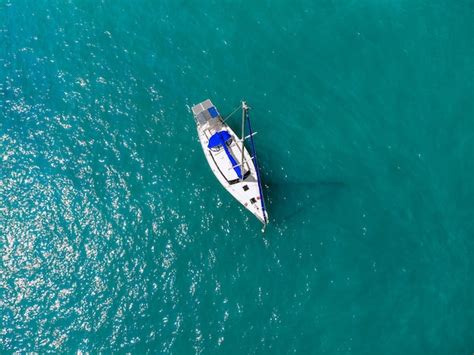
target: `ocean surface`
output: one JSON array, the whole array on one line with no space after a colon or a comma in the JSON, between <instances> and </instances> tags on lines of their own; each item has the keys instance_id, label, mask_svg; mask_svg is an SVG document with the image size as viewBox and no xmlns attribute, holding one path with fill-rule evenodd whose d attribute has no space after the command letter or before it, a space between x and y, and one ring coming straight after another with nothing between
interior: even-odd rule
<instances>
[{"instance_id":1,"label":"ocean surface","mask_svg":"<svg viewBox=\"0 0 474 355\"><path fill-rule=\"evenodd\" d=\"M218 354L473 354L474 347L474 5L471 0L323 1L92 1L46 1L0 0L0 352L23 351ZM251 114L271 223L263 235L258 221L231 198L212 175L199 144L190 107L209 97L226 116L245 98L252 108ZM238 114L227 121L237 132L241 124Z\"/></svg>"}]
</instances>

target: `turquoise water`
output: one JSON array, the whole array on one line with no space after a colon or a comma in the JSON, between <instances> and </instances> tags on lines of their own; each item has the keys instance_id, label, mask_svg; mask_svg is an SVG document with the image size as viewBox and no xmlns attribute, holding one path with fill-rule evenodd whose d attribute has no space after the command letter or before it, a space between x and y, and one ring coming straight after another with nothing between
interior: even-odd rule
<instances>
[{"instance_id":1,"label":"turquoise water","mask_svg":"<svg viewBox=\"0 0 474 355\"><path fill-rule=\"evenodd\" d=\"M471 354L474 350L474 103L474 7L472 1L246 1L0 1L0 351L93 351L199 353ZM189 106L210 97L225 116L244 98L249 101L271 222L263 236L258 221L236 203L212 176L199 144ZM228 122L238 131L238 116Z\"/></svg>"}]
</instances>

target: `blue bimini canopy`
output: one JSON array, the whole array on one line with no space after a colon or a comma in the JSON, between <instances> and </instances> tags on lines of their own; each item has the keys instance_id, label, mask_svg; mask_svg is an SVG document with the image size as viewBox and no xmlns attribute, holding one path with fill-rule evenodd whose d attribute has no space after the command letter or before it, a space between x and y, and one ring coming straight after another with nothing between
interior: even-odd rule
<instances>
[{"instance_id":1,"label":"blue bimini canopy","mask_svg":"<svg viewBox=\"0 0 474 355\"><path fill-rule=\"evenodd\" d=\"M224 130L224 131L217 132L209 139L208 148L212 148L217 147L221 145L224 145L224 142L228 141L231 137L232 136L228 133L229 132Z\"/></svg>"},{"instance_id":2,"label":"blue bimini canopy","mask_svg":"<svg viewBox=\"0 0 474 355\"><path fill-rule=\"evenodd\" d=\"M226 143L230 138L231 140L231 134L230 136L229 132L224 130L224 131L217 132L209 138L208 148L213 148L221 146L224 148L225 152L231 163L234 170L239 178L240 180L242 177L242 175L240 167L228 149Z\"/></svg>"}]
</instances>

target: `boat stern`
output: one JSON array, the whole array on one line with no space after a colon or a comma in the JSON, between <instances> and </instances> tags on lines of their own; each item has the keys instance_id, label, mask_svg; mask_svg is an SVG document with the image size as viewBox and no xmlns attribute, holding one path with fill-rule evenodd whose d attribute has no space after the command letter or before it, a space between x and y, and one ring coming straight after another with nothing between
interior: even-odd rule
<instances>
[{"instance_id":1,"label":"boat stern","mask_svg":"<svg viewBox=\"0 0 474 355\"><path fill-rule=\"evenodd\" d=\"M192 109L193 115L198 126L202 126L208 123L212 124L214 122L220 122L221 117L215 106L212 104L211 100L208 99L198 104L193 106Z\"/></svg>"}]
</instances>

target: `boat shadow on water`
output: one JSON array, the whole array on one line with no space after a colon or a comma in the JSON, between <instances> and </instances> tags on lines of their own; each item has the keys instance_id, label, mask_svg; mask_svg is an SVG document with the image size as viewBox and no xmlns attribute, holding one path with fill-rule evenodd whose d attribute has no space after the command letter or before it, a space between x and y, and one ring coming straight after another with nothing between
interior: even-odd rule
<instances>
[{"instance_id":1,"label":"boat shadow on water","mask_svg":"<svg viewBox=\"0 0 474 355\"><path fill-rule=\"evenodd\" d=\"M264 183L264 188L267 199L267 207L270 217L270 222L278 226L290 223L307 222L313 221L312 216L316 220L321 209L331 209L333 205L348 186L345 182L337 180L321 180L298 182L275 182L266 180Z\"/></svg>"}]
</instances>

